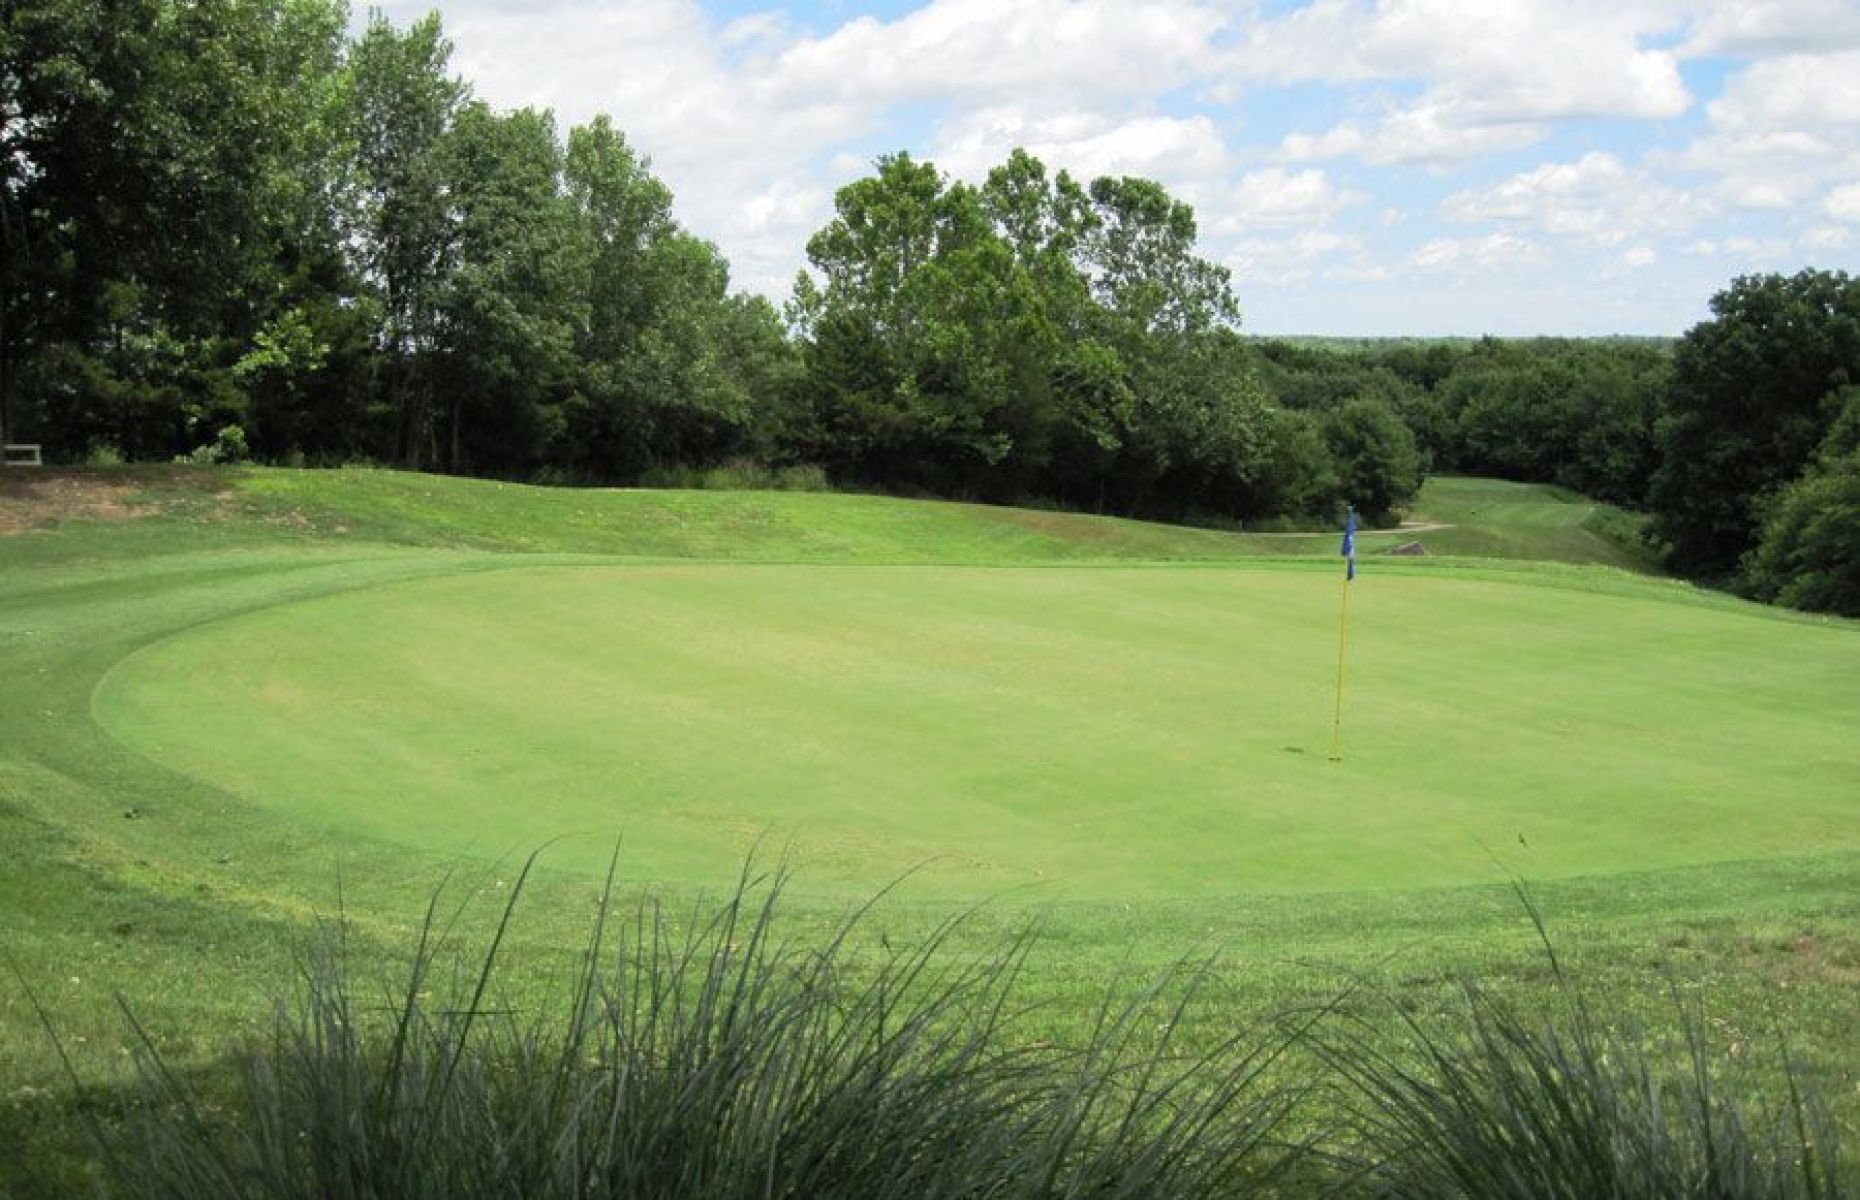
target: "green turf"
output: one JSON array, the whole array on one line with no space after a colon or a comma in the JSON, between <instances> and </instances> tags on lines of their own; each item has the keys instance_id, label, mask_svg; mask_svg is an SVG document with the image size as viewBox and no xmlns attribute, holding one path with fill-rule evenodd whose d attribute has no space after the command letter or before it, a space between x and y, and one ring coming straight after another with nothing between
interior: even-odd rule
<instances>
[{"instance_id":1,"label":"green turf","mask_svg":"<svg viewBox=\"0 0 1860 1200\"><path fill-rule=\"evenodd\" d=\"M147 518L113 523L76 522L0 542L0 561L22 566L95 559L135 558L215 547L277 547L294 543L381 544L528 553L566 553L775 562L1018 564L1108 560L1215 562L1264 557L1335 555L1335 531L1251 533L1197 528L1052 511L832 493L558 489L377 470L297 471L260 468L201 470L129 468L58 475L115 487L128 510ZM1645 556L1621 545L1638 527L1637 519L1610 507L1581 503L1555 488L1499 481L1440 478L1426 484L1411 522L1440 527L1415 532L1364 529L1359 545L1366 558L1417 541L1431 554L1646 568ZM0 476L0 517L12 491L23 509L29 484Z\"/></svg>"},{"instance_id":2,"label":"green turf","mask_svg":"<svg viewBox=\"0 0 1860 1200\"><path fill-rule=\"evenodd\" d=\"M1860 740L1850 736L1860 641L1847 631L1782 624L1644 597L1594 596L1475 578L1365 572L1355 586L1346 760L1327 762L1339 593L1332 572L1079 568L1039 570L702 566L481 571L278 607L189 631L146 648L113 669L92 706L104 729L153 761L291 820L424 850L483 851L593 831L584 859L597 866L607 831L623 829L649 878L681 884L710 879L764 832L793 844L812 881L869 889L924 861L926 887L966 898L1042 882L1065 897L1129 899L1440 885L1490 880L1515 867L1545 878L1860 846L1851 782L1860 776Z\"/></svg>"},{"instance_id":3,"label":"green turf","mask_svg":"<svg viewBox=\"0 0 1860 1200\"><path fill-rule=\"evenodd\" d=\"M1766 609L1618 568L1645 566L1616 537L1632 520L1529 485L1435 479L1410 516L1453 528L1364 536L1344 763L1324 762L1337 594L1335 532L1287 538L860 496L552 491L382 472L139 471L78 477L119 492L135 520L37 520L35 485L0 477L0 522L47 526L0 539L0 950L39 991L85 1072L122 1061L125 1037L111 996L122 990L181 1059L198 1058L264 1014L263 997L289 985L293 951L341 895L358 951L388 961L448 868L492 899L511 872L497 857L562 832L513 953L545 963L579 941L598 847L625 833L625 877L681 897L724 882L758 833L795 847L809 919L923 857L935 861L895 897L878 929L906 938L963 899L992 894L977 939L1039 913L1047 931L1028 984L1055 1023L1081 1018L1108 978L1218 946L1225 1003L1239 1013L1330 992L1348 972L1423 1004L1456 971L1531 988L1544 966L1505 876L1532 878L1567 955L1628 1011L1663 1012L1670 985L1706 996L1728 1035L1786 1020L1805 1055L1852 1100L1860 975L1859 627ZM54 1061L19 987L0 981L0 1140L59 1123ZM1382 548L1420 539L1429 557L1393 559Z\"/></svg>"},{"instance_id":4,"label":"green turf","mask_svg":"<svg viewBox=\"0 0 1860 1200\"><path fill-rule=\"evenodd\" d=\"M1644 520L1610 506L1591 502L1565 490L1545 485L1459 477L1430 479L1409 518L1415 523L1444 524L1449 527L1416 536L1432 553L1602 564L1637 570L1651 570L1651 554L1638 540Z\"/></svg>"}]
</instances>

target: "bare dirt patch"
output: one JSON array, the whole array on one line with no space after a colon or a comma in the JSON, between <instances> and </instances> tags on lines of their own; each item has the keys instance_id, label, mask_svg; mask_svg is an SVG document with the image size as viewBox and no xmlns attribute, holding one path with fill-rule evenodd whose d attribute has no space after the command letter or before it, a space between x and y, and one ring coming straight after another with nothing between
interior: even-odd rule
<instances>
[{"instance_id":1,"label":"bare dirt patch","mask_svg":"<svg viewBox=\"0 0 1860 1200\"><path fill-rule=\"evenodd\" d=\"M155 514L160 507L152 503L132 503L130 499L144 490L141 484L89 475L29 469L0 469L0 536L51 528L73 519L124 521Z\"/></svg>"}]
</instances>

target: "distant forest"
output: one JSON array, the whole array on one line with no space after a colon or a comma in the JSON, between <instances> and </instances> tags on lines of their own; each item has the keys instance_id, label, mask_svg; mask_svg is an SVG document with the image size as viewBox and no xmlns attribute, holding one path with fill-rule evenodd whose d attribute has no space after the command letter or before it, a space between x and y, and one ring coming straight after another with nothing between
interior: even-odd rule
<instances>
[{"instance_id":1,"label":"distant forest","mask_svg":"<svg viewBox=\"0 0 1860 1200\"><path fill-rule=\"evenodd\" d=\"M672 194L607 118L561 132L549 112L492 110L454 73L437 15L399 29L376 17L357 35L338 0L18 0L0 21L0 440L42 443L54 461L247 460L315 466L362 462L576 485L687 482L718 466L747 477L1204 521L1334 517L1349 503L1375 521L1396 515L1432 470L1551 482L1650 513L1659 549L1677 572L1803 608L1860 613L1860 282L1834 271L1738 278L1712 299L1713 316L1677 340L1245 339L1230 272L1198 254L1195 212L1152 180L1076 179L1018 151L974 186L900 153L841 190L784 307L731 290L723 256L675 220Z\"/></svg>"}]
</instances>

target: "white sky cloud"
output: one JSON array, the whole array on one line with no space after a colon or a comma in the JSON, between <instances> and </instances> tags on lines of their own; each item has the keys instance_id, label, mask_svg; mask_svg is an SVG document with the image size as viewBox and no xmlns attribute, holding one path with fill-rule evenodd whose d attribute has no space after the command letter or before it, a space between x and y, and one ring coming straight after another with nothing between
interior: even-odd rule
<instances>
[{"instance_id":1,"label":"white sky cloud","mask_svg":"<svg viewBox=\"0 0 1860 1200\"><path fill-rule=\"evenodd\" d=\"M1481 0L1477 3L1441 0L1318 0L1310 5L1255 23L1228 61L1241 76L1273 82L1395 80L1425 80L1433 104L1453 107L1469 123L1511 123L1582 116L1674 117L1692 103L1673 53L1644 43L1673 26L1673 16L1658 6L1571 0Z\"/></svg>"},{"instance_id":2,"label":"white sky cloud","mask_svg":"<svg viewBox=\"0 0 1860 1200\"><path fill-rule=\"evenodd\" d=\"M1363 196L1339 189L1321 169L1288 170L1272 166L1244 174L1216 210L1212 224L1216 232L1245 229L1262 226L1319 225L1327 223L1341 211L1363 201Z\"/></svg>"},{"instance_id":3,"label":"white sky cloud","mask_svg":"<svg viewBox=\"0 0 1860 1200\"><path fill-rule=\"evenodd\" d=\"M1362 240L1353 236L1325 230L1307 230L1291 236L1244 239L1233 244L1224 260L1233 271L1238 287L1267 283L1283 286L1303 284L1324 273L1357 270L1362 248ZM1341 257L1349 259L1349 264L1334 267L1325 265Z\"/></svg>"},{"instance_id":4,"label":"white sky cloud","mask_svg":"<svg viewBox=\"0 0 1860 1200\"><path fill-rule=\"evenodd\" d=\"M1707 106L1713 125L1735 132L1808 132L1831 127L1860 125L1860 50L1833 54L1799 54L1758 61L1727 81L1724 94Z\"/></svg>"},{"instance_id":5,"label":"white sky cloud","mask_svg":"<svg viewBox=\"0 0 1860 1200\"><path fill-rule=\"evenodd\" d=\"M1410 256L1409 263L1420 269L1465 268L1488 270L1521 265L1535 265L1547 262L1550 258L1545 248L1535 242L1506 233L1494 233L1480 237L1435 239L1423 245Z\"/></svg>"},{"instance_id":6,"label":"white sky cloud","mask_svg":"<svg viewBox=\"0 0 1860 1200\"><path fill-rule=\"evenodd\" d=\"M1738 56L1822 51L1860 45L1860 6L1849 0L1714 0L1699 11L1680 52L1688 56L1719 54Z\"/></svg>"},{"instance_id":7,"label":"white sky cloud","mask_svg":"<svg viewBox=\"0 0 1860 1200\"><path fill-rule=\"evenodd\" d=\"M855 96L863 103L961 96L984 99L1023 99L1031 93L1064 95L1147 94L1197 76L1207 65L1214 35L1227 21L1220 9L1179 0L934 0L894 22L861 16L823 37L800 41L779 55L759 88L765 98Z\"/></svg>"},{"instance_id":8,"label":"white sky cloud","mask_svg":"<svg viewBox=\"0 0 1860 1200\"><path fill-rule=\"evenodd\" d=\"M1688 248L1690 253L1703 257L1730 259L1759 264L1773 264L1789 257L1793 250L1787 240L1740 235L1721 239L1703 239L1696 241Z\"/></svg>"},{"instance_id":9,"label":"white sky cloud","mask_svg":"<svg viewBox=\"0 0 1860 1200\"><path fill-rule=\"evenodd\" d=\"M1824 203L1823 207L1827 215L1843 221L1860 222L1860 181L1836 189L1829 193Z\"/></svg>"},{"instance_id":10,"label":"white sky cloud","mask_svg":"<svg viewBox=\"0 0 1860 1200\"><path fill-rule=\"evenodd\" d=\"M1018 147L1027 149L1053 170L1066 169L1083 180L1102 175L1139 175L1181 187L1220 177L1230 169L1233 160L1216 123L1204 114L1186 118L1146 115L1122 120L1096 112L1067 110L1038 115L1018 106L998 106L972 111L944 124L932 153L939 166L960 177L977 181Z\"/></svg>"},{"instance_id":11,"label":"white sky cloud","mask_svg":"<svg viewBox=\"0 0 1860 1200\"><path fill-rule=\"evenodd\" d=\"M1497 222L1525 226L1561 237L1583 238L1601 245L1613 245L1643 234L1682 230L1696 224L1706 209L1682 191L1665 187L1628 168L1613 154L1592 152L1573 162L1546 163L1488 187L1457 192L1443 203L1443 213L1451 219L1464 223Z\"/></svg>"},{"instance_id":12,"label":"white sky cloud","mask_svg":"<svg viewBox=\"0 0 1860 1200\"><path fill-rule=\"evenodd\" d=\"M1860 50L1814 54L1789 54L1755 61L1728 78L1722 94L1706 106L1709 129L1676 154L1655 154L1654 162L1706 174L1712 194L1735 208L1792 213L1806 206L1829 185L1860 174Z\"/></svg>"},{"instance_id":13,"label":"white sky cloud","mask_svg":"<svg viewBox=\"0 0 1860 1200\"><path fill-rule=\"evenodd\" d=\"M1283 156L1296 162L1350 156L1378 165L1415 162L1434 163L1467 159L1528 145L1547 137L1549 127L1540 123L1461 124L1454 119L1451 109L1436 103L1425 103L1392 111L1368 126L1349 119L1320 134L1291 133L1280 143Z\"/></svg>"}]
</instances>

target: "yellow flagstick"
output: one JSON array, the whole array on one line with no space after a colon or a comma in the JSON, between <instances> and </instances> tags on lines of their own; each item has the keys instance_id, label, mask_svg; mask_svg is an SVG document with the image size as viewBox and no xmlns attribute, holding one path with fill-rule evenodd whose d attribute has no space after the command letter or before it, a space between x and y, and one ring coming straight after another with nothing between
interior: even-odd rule
<instances>
[{"instance_id":1,"label":"yellow flagstick","mask_svg":"<svg viewBox=\"0 0 1860 1200\"><path fill-rule=\"evenodd\" d=\"M1342 587L1340 613L1340 629L1335 706L1331 744L1329 759L1334 762L1341 760L1340 748L1341 722L1343 711L1346 675L1348 622L1348 600L1350 592L1350 581L1347 576Z\"/></svg>"},{"instance_id":2,"label":"yellow flagstick","mask_svg":"<svg viewBox=\"0 0 1860 1200\"><path fill-rule=\"evenodd\" d=\"M1355 573L1355 538L1357 530L1356 516L1352 507L1347 511L1344 535L1341 549L1345 562L1345 574L1343 582L1340 609L1339 646L1335 706L1329 759L1333 762L1341 761L1341 723L1343 711L1346 680L1348 626L1348 603L1351 583Z\"/></svg>"}]
</instances>

